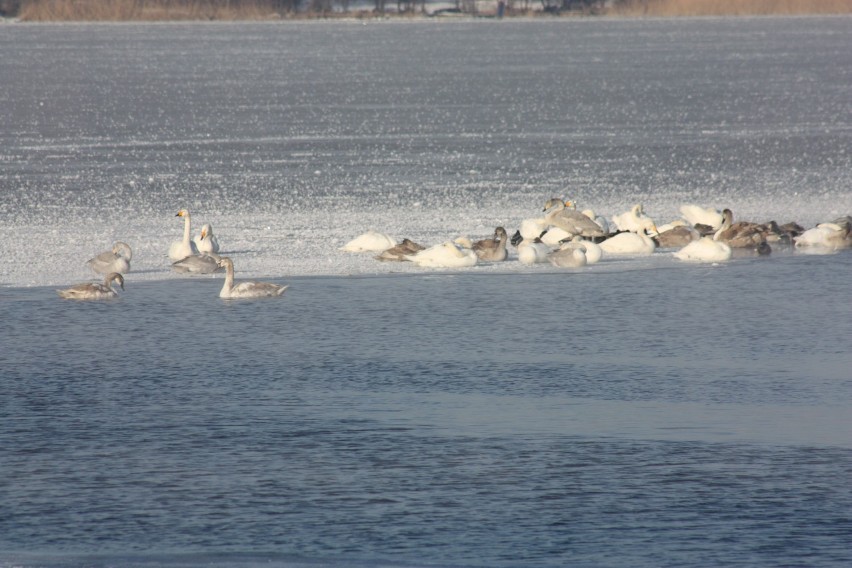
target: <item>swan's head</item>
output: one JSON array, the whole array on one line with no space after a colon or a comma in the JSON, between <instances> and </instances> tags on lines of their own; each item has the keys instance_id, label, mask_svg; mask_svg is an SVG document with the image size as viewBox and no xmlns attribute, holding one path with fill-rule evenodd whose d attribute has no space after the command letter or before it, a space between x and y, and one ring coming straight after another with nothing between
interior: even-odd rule
<instances>
[{"instance_id":1,"label":"swan's head","mask_svg":"<svg viewBox=\"0 0 852 568\"><path fill-rule=\"evenodd\" d=\"M227 268L228 266L233 267L233 263L231 259L228 257L220 257L217 261L217 266L220 267Z\"/></svg>"},{"instance_id":2,"label":"swan's head","mask_svg":"<svg viewBox=\"0 0 852 568\"><path fill-rule=\"evenodd\" d=\"M567 208L572 209L576 209L576 202L569 200L565 199L563 203L566 209Z\"/></svg>"},{"instance_id":3,"label":"swan's head","mask_svg":"<svg viewBox=\"0 0 852 568\"><path fill-rule=\"evenodd\" d=\"M107 280L108 283L113 281L117 282L122 290L124 290L124 278L120 273L114 272L108 275Z\"/></svg>"},{"instance_id":4,"label":"swan's head","mask_svg":"<svg viewBox=\"0 0 852 568\"><path fill-rule=\"evenodd\" d=\"M505 241L507 237L507 232L505 228L501 226L498 226L495 230L495 231L494 235L496 240L503 241Z\"/></svg>"},{"instance_id":5,"label":"swan's head","mask_svg":"<svg viewBox=\"0 0 852 568\"><path fill-rule=\"evenodd\" d=\"M554 198L549 199L545 204L543 211L547 211L554 207L559 206L564 207L564 202L559 198Z\"/></svg>"},{"instance_id":6,"label":"swan's head","mask_svg":"<svg viewBox=\"0 0 852 568\"><path fill-rule=\"evenodd\" d=\"M473 243L469 238L464 236L461 236L454 239L453 243L463 248L470 249L473 247Z\"/></svg>"},{"instance_id":7,"label":"swan's head","mask_svg":"<svg viewBox=\"0 0 852 568\"><path fill-rule=\"evenodd\" d=\"M189 213L187 209L182 209L175 215L178 217L189 217Z\"/></svg>"},{"instance_id":8,"label":"swan's head","mask_svg":"<svg viewBox=\"0 0 852 568\"><path fill-rule=\"evenodd\" d=\"M212 227L208 224L204 224L201 229L200 236L201 241L209 235L212 235Z\"/></svg>"}]
</instances>

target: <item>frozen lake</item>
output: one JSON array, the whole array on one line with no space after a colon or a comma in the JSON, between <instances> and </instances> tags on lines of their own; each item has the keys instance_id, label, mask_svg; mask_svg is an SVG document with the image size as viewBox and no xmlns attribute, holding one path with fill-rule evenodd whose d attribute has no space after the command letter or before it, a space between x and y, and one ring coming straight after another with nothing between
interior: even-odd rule
<instances>
[{"instance_id":1,"label":"frozen lake","mask_svg":"<svg viewBox=\"0 0 852 568\"><path fill-rule=\"evenodd\" d=\"M341 252L338 247L369 228L431 244L460 235L483 238L501 224L512 232L554 195L569 197L609 218L640 202L660 224L675 218L682 203L731 208L737 218L814 224L852 213L852 18L770 18L755 19L0 26L0 322L0 504L0 566L462 566L466 567L850 565L852 495L851 254L811 255L789 252L698 266L681 264L665 250L643 258L609 258L574 272L510 261L438 272ZM182 231L179 208L192 211L193 231L210 222L242 278L259 277L291 286L280 300L226 302L217 298L222 276L183 277L170 271L167 249ZM116 302L76 303L59 300L54 289L93 278L84 262L116 240L130 242L134 252L126 290Z\"/></svg>"}]
</instances>

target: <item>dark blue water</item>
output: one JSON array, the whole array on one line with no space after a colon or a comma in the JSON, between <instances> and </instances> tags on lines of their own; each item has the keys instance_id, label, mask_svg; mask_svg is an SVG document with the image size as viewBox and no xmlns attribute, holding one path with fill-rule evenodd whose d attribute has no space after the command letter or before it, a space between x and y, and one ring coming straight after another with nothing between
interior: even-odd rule
<instances>
[{"instance_id":1,"label":"dark blue water","mask_svg":"<svg viewBox=\"0 0 852 568\"><path fill-rule=\"evenodd\" d=\"M494 566L846 565L851 559L852 386L848 337L852 328L847 280L852 254L739 260L715 268L662 264L655 269L609 273L403 276L364 278L295 278L281 299L238 302L219 301L217 280L187 280L131 285L118 301L92 304L62 301L46 288L7 290L1 296L4 324L0 364L4 370L0 446L4 513L0 519L0 547L8 565L300 565L305 563ZM810 282L820 282L821 292L801 298Z\"/></svg>"}]
</instances>

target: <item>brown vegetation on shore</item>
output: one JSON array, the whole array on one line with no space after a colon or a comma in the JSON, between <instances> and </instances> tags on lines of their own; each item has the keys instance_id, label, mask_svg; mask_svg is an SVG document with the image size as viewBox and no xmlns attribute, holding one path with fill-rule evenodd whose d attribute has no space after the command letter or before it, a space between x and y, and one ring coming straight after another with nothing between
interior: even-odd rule
<instances>
[{"instance_id":1,"label":"brown vegetation on shore","mask_svg":"<svg viewBox=\"0 0 852 568\"><path fill-rule=\"evenodd\" d=\"M0 0L1 14L16 15L23 21L159 21L182 20L258 20L300 17L361 17L374 15L379 10L384 16L386 0L374 0L376 10L365 9L363 5L357 10L349 11L349 0ZM765 15L852 14L852 0L611 0L560 0L541 0L541 4L550 9L535 11L531 0L507 0L506 16L548 13L612 15L630 17L729 16ZM399 0L395 3L391 0L388 4L391 14L404 12L407 16L428 12L427 3L422 0ZM496 9L497 0L460 0L456 3L471 15L492 14ZM595 9L577 12L578 3ZM528 9L519 9L521 1Z\"/></svg>"}]
</instances>

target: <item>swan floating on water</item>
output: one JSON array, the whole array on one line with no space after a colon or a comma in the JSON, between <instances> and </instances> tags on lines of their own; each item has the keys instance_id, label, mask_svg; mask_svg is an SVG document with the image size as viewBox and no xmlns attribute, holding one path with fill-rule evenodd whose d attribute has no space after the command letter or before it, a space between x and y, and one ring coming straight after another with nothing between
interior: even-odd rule
<instances>
[{"instance_id":1,"label":"swan floating on water","mask_svg":"<svg viewBox=\"0 0 852 568\"><path fill-rule=\"evenodd\" d=\"M405 257L415 264L422 267L443 268L457 268L474 266L478 260L476 253L472 249L461 246L451 240L446 242L430 247L414 254Z\"/></svg>"},{"instance_id":2,"label":"swan floating on water","mask_svg":"<svg viewBox=\"0 0 852 568\"><path fill-rule=\"evenodd\" d=\"M123 291L124 287L124 277L116 271L107 275L103 283L89 283L79 284L63 290L57 290L58 295L62 298L66 299L83 300L103 300L116 298L118 294L112 286L112 282L116 280Z\"/></svg>"},{"instance_id":3,"label":"swan floating on water","mask_svg":"<svg viewBox=\"0 0 852 568\"><path fill-rule=\"evenodd\" d=\"M231 299L254 298L270 297L281 296L288 287L266 282L246 281L234 285L234 266L232 260L228 257L223 257L219 259L219 265L226 269L226 275L224 283L219 295L220 298Z\"/></svg>"},{"instance_id":4,"label":"swan floating on water","mask_svg":"<svg viewBox=\"0 0 852 568\"><path fill-rule=\"evenodd\" d=\"M223 267L219 265L220 256L215 253L201 253L197 255L192 255L172 263L172 269L179 273L202 274L208 274L223 270Z\"/></svg>"},{"instance_id":5,"label":"swan floating on water","mask_svg":"<svg viewBox=\"0 0 852 568\"><path fill-rule=\"evenodd\" d=\"M380 253L393 247L397 244L394 239L387 235L370 229L365 233L353 239L340 248L341 251L348 252L371 252Z\"/></svg>"},{"instance_id":6,"label":"swan floating on water","mask_svg":"<svg viewBox=\"0 0 852 568\"><path fill-rule=\"evenodd\" d=\"M217 238L213 233L212 226L209 224L204 224L201 229L199 236L194 238L193 241L199 253L218 253L220 249L219 243Z\"/></svg>"},{"instance_id":7,"label":"swan floating on water","mask_svg":"<svg viewBox=\"0 0 852 568\"><path fill-rule=\"evenodd\" d=\"M480 260L490 262L497 262L504 261L508 257L507 244L507 233L504 227L500 226L495 229L493 238L480 240L472 244L471 248Z\"/></svg>"},{"instance_id":8,"label":"swan floating on water","mask_svg":"<svg viewBox=\"0 0 852 568\"><path fill-rule=\"evenodd\" d=\"M106 275L113 272L124 274L130 271L130 261L132 257L132 251L129 245L120 241L116 241L111 250L100 253L95 257L87 261L87 265L97 273Z\"/></svg>"},{"instance_id":9,"label":"swan floating on water","mask_svg":"<svg viewBox=\"0 0 852 568\"><path fill-rule=\"evenodd\" d=\"M191 239L191 226L190 215L187 209L181 209L175 216L184 218L184 228L183 239L172 243L169 250L169 256L172 261L177 261L187 257L199 253L195 244Z\"/></svg>"}]
</instances>

